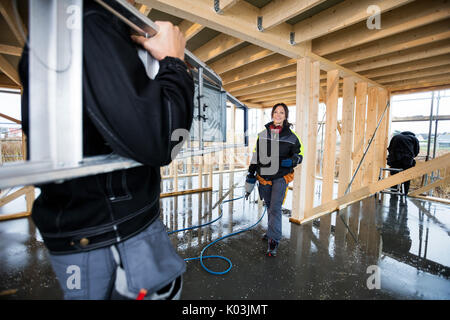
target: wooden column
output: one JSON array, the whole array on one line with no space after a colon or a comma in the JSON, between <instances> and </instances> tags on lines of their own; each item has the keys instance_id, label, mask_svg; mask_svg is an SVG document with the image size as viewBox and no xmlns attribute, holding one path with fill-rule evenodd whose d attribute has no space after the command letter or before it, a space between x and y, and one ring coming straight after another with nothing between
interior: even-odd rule
<instances>
[{"instance_id":1,"label":"wooden column","mask_svg":"<svg viewBox=\"0 0 450 320\"><path fill-rule=\"evenodd\" d=\"M307 137L310 124L308 123L310 115L311 103L310 99L311 89L311 60L308 58L302 58L297 61L297 72L296 95L296 125L295 130L300 137L304 137L303 146L304 150L309 150L308 141ZM306 199L306 191L308 172L308 164L305 160L302 165L296 167L294 173L292 213L293 217L300 220L304 218L305 205Z\"/></svg>"},{"instance_id":2,"label":"wooden column","mask_svg":"<svg viewBox=\"0 0 450 320\"><path fill-rule=\"evenodd\" d=\"M307 149L304 147L304 155L305 159L302 162L306 164L306 185L304 185L305 191L305 211L313 208L314 202L315 181L316 173L317 149L318 118L319 99L320 77L320 62L313 62L311 70L311 83L310 87L311 91L310 98L310 104L308 134L304 137L300 136L303 144L305 139L307 142Z\"/></svg>"},{"instance_id":3,"label":"wooden column","mask_svg":"<svg viewBox=\"0 0 450 320\"><path fill-rule=\"evenodd\" d=\"M376 137L377 142L376 146L377 162L376 178L378 181L379 173L379 169L386 167L386 158L387 150L386 139L389 116L388 112L386 111L377 133L377 139ZM388 99L388 93L386 89L380 88L378 90L378 120L385 110Z\"/></svg>"},{"instance_id":4,"label":"wooden column","mask_svg":"<svg viewBox=\"0 0 450 320\"><path fill-rule=\"evenodd\" d=\"M173 191L176 192L178 191L178 160L174 159L172 162L172 175L174 180L173 181L174 186Z\"/></svg>"},{"instance_id":5,"label":"wooden column","mask_svg":"<svg viewBox=\"0 0 450 320\"><path fill-rule=\"evenodd\" d=\"M332 70L327 73L327 90L326 113L326 124L324 149L323 164L323 173L322 196L321 203L325 203L333 199L333 194L334 177L335 167L336 140L337 120L338 97L339 89L339 70Z\"/></svg>"},{"instance_id":6,"label":"wooden column","mask_svg":"<svg viewBox=\"0 0 450 320\"><path fill-rule=\"evenodd\" d=\"M366 121L366 141L366 146L373 135L377 124L377 119L378 91L377 87L370 87L368 91L368 103ZM364 163L364 169L363 186L366 186L373 182L375 162L376 157L375 148L375 141L372 141L372 143L365 158Z\"/></svg>"},{"instance_id":7,"label":"wooden column","mask_svg":"<svg viewBox=\"0 0 450 320\"><path fill-rule=\"evenodd\" d=\"M212 188L213 186L213 171L214 169L213 162L215 154L211 153L209 153L208 156L209 175L208 178L208 186Z\"/></svg>"},{"instance_id":8,"label":"wooden column","mask_svg":"<svg viewBox=\"0 0 450 320\"><path fill-rule=\"evenodd\" d=\"M264 119L264 109L261 108L259 111L259 120L257 132L258 133L264 129L265 122Z\"/></svg>"},{"instance_id":9,"label":"wooden column","mask_svg":"<svg viewBox=\"0 0 450 320\"><path fill-rule=\"evenodd\" d=\"M231 107L231 121L230 125L231 137L230 141L234 146L236 143L236 138L235 134L236 134L235 130L236 116L236 108L234 104L232 104ZM229 161L229 166L230 170L234 171L235 167L235 147L229 149L230 158Z\"/></svg>"},{"instance_id":10,"label":"wooden column","mask_svg":"<svg viewBox=\"0 0 450 320\"><path fill-rule=\"evenodd\" d=\"M352 168L353 166L352 174L354 174L358 165L359 165L361 159L366 145L365 142L365 132L367 101L367 96L368 82L358 82L356 86L356 104L355 121L354 140L353 163ZM352 185L352 190L356 190L360 188L362 184L363 176L363 168L361 167L356 175Z\"/></svg>"},{"instance_id":11,"label":"wooden column","mask_svg":"<svg viewBox=\"0 0 450 320\"><path fill-rule=\"evenodd\" d=\"M343 84L343 97L342 120L342 130L340 148L340 157L338 195L339 197L344 195L350 181L352 172L352 163L351 159L353 147L354 118L355 110L355 86L354 79L350 77L345 77Z\"/></svg>"}]
</instances>

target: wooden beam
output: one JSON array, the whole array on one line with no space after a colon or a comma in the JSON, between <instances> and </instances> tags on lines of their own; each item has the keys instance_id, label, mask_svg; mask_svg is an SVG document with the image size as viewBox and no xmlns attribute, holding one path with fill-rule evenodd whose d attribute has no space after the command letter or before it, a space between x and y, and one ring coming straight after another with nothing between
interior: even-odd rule
<instances>
[{"instance_id":1,"label":"wooden beam","mask_svg":"<svg viewBox=\"0 0 450 320\"><path fill-rule=\"evenodd\" d=\"M6 1L2 0L4 1L0 1L0 13L3 17L10 29L21 46L23 47L25 43L26 39L25 39L23 34L22 34L21 30L25 33L25 37L27 33L26 27L23 24L20 26L17 25L17 23L11 1Z\"/></svg>"},{"instance_id":2,"label":"wooden beam","mask_svg":"<svg viewBox=\"0 0 450 320\"><path fill-rule=\"evenodd\" d=\"M251 100L249 101L252 103L257 103L266 105L269 104L274 104L279 102L283 102L285 100L292 100L296 98L296 93L294 92L290 93L282 94L276 96L270 97L262 98Z\"/></svg>"},{"instance_id":3,"label":"wooden beam","mask_svg":"<svg viewBox=\"0 0 450 320\"><path fill-rule=\"evenodd\" d=\"M251 44L243 48L238 51L228 55L208 65L217 73L220 74L237 68L256 61L269 56L275 54L275 52L265 49L259 47Z\"/></svg>"},{"instance_id":4,"label":"wooden beam","mask_svg":"<svg viewBox=\"0 0 450 320\"><path fill-rule=\"evenodd\" d=\"M423 77L419 79L412 79L401 81L396 82L389 85L388 88L392 90L397 87L418 86L426 86L433 83L450 83L450 73L446 69L447 73L443 73L440 75L425 77Z\"/></svg>"},{"instance_id":5,"label":"wooden beam","mask_svg":"<svg viewBox=\"0 0 450 320\"><path fill-rule=\"evenodd\" d=\"M351 178L352 172L352 163L351 159L353 147L354 120L355 108L355 85L354 78L350 77L345 77L343 85L343 96L342 119L342 128L340 148L339 159L339 173L338 196L342 196L344 195Z\"/></svg>"},{"instance_id":6,"label":"wooden beam","mask_svg":"<svg viewBox=\"0 0 450 320\"><path fill-rule=\"evenodd\" d=\"M408 193L409 196L416 196L431 190L437 187L449 184L450 182L450 175L446 177L424 186L418 189Z\"/></svg>"},{"instance_id":7,"label":"wooden beam","mask_svg":"<svg viewBox=\"0 0 450 320\"><path fill-rule=\"evenodd\" d=\"M351 192L344 196L326 203L314 208L309 212L304 215L309 217L301 221L291 218L290 219L291 222L302 224L312 221L329 213L343 208L347 206L370 196L375 193L404 182L434 171L434 170L442 168L450 163L450 153L449 153L426 162L420 162L414 167L403 171L397 174L364 187L358 190Z\"/></svg>"},{"instance_id":8,"label":"wooden beam","mask_svg":"<svg viewBox=\"0 0 450 320\"><path fill-rule=\"evenodd\" d=\"M403 32L438 21L446 19L450 16L450 3L446 0L419 0L410 4L388 12L383 13L381 17L381 29L368 29L365 21L359 23L339 32L329 34L314 40L312 44L312 51L321 56L325 56L331 53L361 45L370 42L385 38L392 35Z\"/></svg>"},{"instance_id":9,"label":"wooden beam","mask_svg":"<svg viewBox=\"0 0 450 320\"><path fill-rule=\"evenodd\" d=\"M242 96L246 96L252 94L266 91L267 90L278 89L289 86L295 85L295 77L284 79L283 79L260 85L251 87L252 88L238 90L234 91L231 91L231 94L238 98Z\"/></svg>"},{"instance_id":10,"label":"wooden beam","mask_svg":"<svg viewBox=\"0 0 450 320\"><path fill-rule=\"evenodd\" d=\"M290 66L284 67L258 75L238 81L232 83L226 86L227 91L233 91L251 87L254 86L272 82L275 81L295 77L297 73L296 66L291 64Z\"/></svg>"},{"instance_id":11,"label":"wooden beam","mask_svg":"<svg viewBox=\"0 0 450 320\"><path fill-rule=\"evenodd\" d=\"M351 70L338 65L311 52L311 42L307 41L296 45L291 45L289 41L292 29L291 25L284 23L263 32L258 31L255 27L255 23L261 11L256 7L245 1L241 1L235 5L223 15L211 15L211 0L142 0L143 3L161 11L204 25L204 26L229 35L283 55L290 58L297 59L307 56L316 61L320 61L322 69L327 71L337 69L342 73L341 76L357 76L360 80L379 85L368 79L357 74Z\"/></svg>"},{"instance_id":12,"label":"wooden beam","mask_svg":"<svg viewBox=\"0 0 450 320\"><path fill-rule=\"evenodd\" d=\"M245 100L251 102L256 103L259 101L265 101L274 100L285 99L286 97L293 98L291 97L295 98L296 96L296 91L294 90L287 91L283 90L284 91L276 94L274 94L266 95L261 97Z\"/></svg>"},{"instance_id":13,"label":"wooden beam","mask_svg":"<svg viewBox=\"0 0 450 320\"><path fill-rule=\"evenodd\" d=\"M4 54L8 55L19 56L19 58L22 54L22 48L17 46L8 45L4 44L0 44L0 54Z\"/></svg>"},{"instance_id":14,"label":"wooden beam","mask_svg":"<svg viewBox=\"0 0 450 320\"><path fill-rule=\"evenodd\" d=\"M21 218L30 216L31 214L31 212L19 212L21 213L9 214L4 214L0 215L0 221L6 221L8 220Z\"/></svg>"},{"instance_id":15,"label":"wooden beam","mask_svg":"<svg viewBox=\"0 0 450 320\"><path fill-rule=\"evenodd\" d=\"M13 193L0 199L0 206L2 206L24 195L30 192L34 187L28 186L21 188Z\"/></svg>"},{"instance_id":16,"label":"wooden beam","mask_svg":"<svg viewBox=\"0 0 450 320\"><path fill-rule=\"evenodd\" d=\"M148 16L150 13L152 9L152 8L149 7L140 3L135 3L135 5L134 5L140 12L146 16Z\"/></svg>"},{"instance_id":17,"label":"wooden beam","mask_svg":"<svg viewBox=\"0 0 450 320\"><path fill-rule=\"evenodd\" d=\"M273 0L261 8L260 15L262 18L262 27L264 30L272 28L294 17L299 15L316 6L326 1L324 0L301 0L303 1L295 0Z\"/></svg>"},{"instance_id":18,"label":"wooden beam","mask_svg":"<svg viewBox=\"0 0 450 320\"><path fill-rule=\"evenodd\" d=\"M387 136L388 132L389 113L386 112L381 122L376 136L375 143L375 165L373 173L373 179L374 181L378 180L380 168L386 168L386 158L388 138ZM378 90L378 97L377 120L377 124L386 107L388 100L388 90L380 88Z\"/></svg>"},{"instance_id":19,"label":"wooden beam","mask_svg":"<svg viewBox=\"0 0 450 320\"><path fill-rule=\"evenodd\" d=\"M224 34L220 34L209 41L193 52L199 59L205 62L212 59L229 50L230 50L243 43L243 41L237 38Z\"/></svg>"},{"instance_id":20,"label":"wooden beam","mask_svg":"<svg viewBox=\"0 0 450 320\"><path fill-rule=\"evenodd\" d=\"M449 88L450 86L450 79L444 79L446 80L442 80L424 83L415 83L408 85L393 86L388 88L389 92L392 94L403 94L406 92L427 92L432 91L437 89L441 90L442 89Z\"/></svg>"},{"instance_id":21,"label":"wooden beam","mask_svg":"<svg viewBox=\"0 0 450 320\"><path fill-rule=\"evenodd\" d=\"M445 204L450 205L450 200L448 199L434 197L428 196L422 196L416 195L418 196L412 196L415 198L428 201L433 201L440 202Z\"/></svg>"},{"instance_id":22,"label":"wooden beam","mask_svg":"<svg viewBox=\"0 0 450 320\"><path fill-rule=\"evenodd\" d=\"M368 19L373 14L367 11L369 6L376 5L380 9L380 13L391 10L413 1L411 0L346 0L340 3L296 24L293 29L295 33L295 42L299 43L317 38L339 30L357 23Z\"/></svg>"},{"instance_id":23,"label":"wooden beam","mask_svg":"<svg viewBox=\"0 0 450 320\"><path fill-rule=\"evenodd\" d=\"M241 100L244 101L255 99L261 97L269 98L274 95L278 94L289 93L295 92L296 88L295 83L294 81L294 85L286 86L281 87L272 89L265 90L255 93L240 97ZM292 80L295 81L295 80L296 79Z\"/></svg>"},{"instance_id":24,"label":"wooden beam","mask_svg":"<svg viewBox=\"0 0 450 320\"><path fill-rule=\"evenodd\" d=\"M354 174L362 158L366 144L365 145L366 125L367 93L368 88L368 84L365 82L358 82L356 86L356 101L355 124L354 139L353 164L353 169L352 174ZM363 179L363 171L361 167L356 175L352 185L352 190L356 190L361 187Z\"/></svg>"},{"instance_id":25,"label":"wooden beam","mask_svg":"<svg viewBox=\"0 0 450 320\"><path fill-rule=\"evenodd\" d=\"M233 82L249 78L258 75L271 71L284 67L291 65L295 65L296 61L295 59L290 59L280 55L276 54L277 55L272 55L262 59L256 62L251 63L239 68L232 71L227 72L221 75L224 85L225 86Z\"/></svg>"},{"instance_id":26,"label":"wooden beam","mask_svg":"<svg viewBox=\"0 0 450 320\"><path fill-rule=\"evenodd\" d=\"M0 117L2 117L13 122L18 123L16 124L20 124L23 123L19 120L9 116L2 113L0 113Z\"/></svg>"},{"instance_id":27,"label":"wooden beam","mask_svg":"<svg viewBox=\"0 0 450 320\"><path fill-rule=\"evenodd\" d=\"M381 129L380 129L382 133L384 141L382 147L383 147L383 151L381 157L381 164L382 168L387 166L387 150L389 142L389 138L390 129L392 122L392 116L390 99L391 99L389 92L390 91L386 91L382 93L381 102L382 100L383 106L383 110L385 109L388 102L389 102L389 106L385 113L384 118ZM384 89L378 89L382 91Z\"/></svg>"},{"instance_id":28,"label":"wooden beam","mask_svg":"<svg viewBox=\"0 0 450 320\"><path fill-rule=\"evenodd\" d=\"M21 86L18 85L8 77L4 74L0 74L0 88L18 89L21 89Z\"/></svg>"},{"instance_id":29,"label":"wooden beam","mask_svg":"<svg viewBox=\"0 0 450 320\"><path fill-rule=\"evenodd\" d=\"M450 55L446 54L438 56L422 59L417 60L413 61L389 66L371 70L362 72L362 74L369 78L377 79L379 77L391 75L395 75L399 73L424 69L438 66L450 64Z\"/></svg>"},{"instance_id":30,"label":"wooden beam","mask_svg":"<svg viewBox=\"0 0 450 320\"><path fill-rule=\"evenodd\" d=\"M446 20L442 21L404 32L356 47L345 50L326 56L326 58L339 64L342 65L379 56L428 44L438 41L450 38L450 29L449 31L450 20Z\"/></svg>"},{"instance_id":31,"label":"wooden beam","mask_svg":"<svg viewBox=\"0 0 450 320\"><path fill-rule=\"evenodd\" d=\"M441 90L445 90L450 88L450 83L446 84L427 87L423 87L410 89L402 89L394 91L390 91L391 94L396 95L408 94L412 93L423 92L436 91Z\"/></svg>"},{"instance_id":32,"label":"wooden beam","mask_svg":"<svg viewBox=\"0 0 450 320\"><path fill-rule=\"evenodd\" d=\"M308 58L303 58L297 61L297 75L296 94L296 132L302 137L308 138L309 124L311 108L310 101L311 89L311 60ZM305 210L306 194L305 192L308 179L307 163L301 165L296 167L294 171L293 197L292 208L293 215L302 218ZM308 140L303 141L307 143L302 146L307 150Z\"/></svg>"},{"instance_id":33,"label":"wooden beam","mask_svg":"<svg viewBox=\"0 0 450 320\"><path fill-rule=\"evenodd\" d=\"M333 191L335 172L336 135L338 102L339 82L339 70L328 71L327 82L327 90L326 113L325 144L324 142L323 169L322 197L321 202L325 203L329 201L333 198Z\"/></svg>"},{"instance_id":34,"label":"wooden beam","mask_svg":"<svg viewBox=\"0 0 450 320\"><path fill-rule=\"evenodd\" d=\"M219 10L221 14L227 10L228 10L239 2L241 0L219 0Z\"/></svg>"},{"instance_id":35,"label":"wooden beam","mask_svg":"<svg viewBox=\"0 0 450 320\"><path fill-rule=\"evenodd\" d=\"M370 140L374 134L377 124L378 95L378 87L372 87L368 89L368 101L366 121L366 134L365 138L366 140L365 145L367 146ZM375 158L376 154L375 149L375 140L373 140L371 145L368 151L363 164L363 186L366 186L373 182L373 175L375 164Z\"/></svg>"},{"instance_id":36,"label":"wooden beam","mask_svg":"<svg viewBox=\"0 0 450 320\"><path fill-rule=\"evenodd\" d=\"M310 181L304 187L306 188L305 193L306 200L305 201L305 210L309 210L313 208L314 204L315 182L316 167L317 151L316 153L317 145L318 120L319 98L320 94L319 91L320 85L319 81L320 77L320 62L312 62L311 75L311 84L310 88L311 92L310 97L310 106L307 136L302 138L307 141L307 146L310 151L306 153L304 162L305 162L307 171L304 171L307 176L305 181ZM305 147L304 150L308 150Z\"/></svg>"},{"instance_id":37,"label":"wooden beam","mask_svg":"<svg viewBox=\"0 0 450 320\"><path fill-rule=\"evenodd\" d=\"M450 64L446 65L442 65L437 67L428 68L426 69L407 72L401 73L396 74L398 75L393 75L381 77L378 78L377 81L386 85L388 87L389 83L413 79L423 79L424 77L428 77L442 74L444 70L450 70Z\"/></svg>"},{"instance_id":38,"label":"wooden beam","mask_svg":"<svg viewBox=\"0 0 450 320\"><path fill-rule=\"evenodd\" d=\"M291 106L296 106L296 100L289 100L291 101L287 100L289 101L284 101L284 102L288 107ZM264 105L264 103L262 107L265 108L272 108L273 106L273 104L270 104Z\"/></svg>"},{"instance_id":39,"label":"wooden beam","mask_svg":"<svg viewBox=\"0 0 450 320\"><path fill-rule=\"evenodd\" d=\"M200 188L191 190L177 191L179 192L162 193L160 194L160 198L163 198L177 196L196 193L208 192L212 191L212 188L210 187L206 187L204 188Z\"/></svg>"},{"instance_id":40,"label":"wooden beam","mask_svg":"<svg viewBox=\"0 0 450 320\"><path fill-rule=\"evenodd\" d=\"M384 67L412 61L446 54L450 53L450 40L445 40L434 43L430 45L421 46L408 50L404 50L370 59L366 61L354 63L347 65L347 67L357 72L365 71L366 70Z\"/></svg>"},{"instance_id":41,"label":"wooden beam","mask_svg":"<svg viewBox=\"0 0 450 320\"><path fill-rule=\"evenodd\" d=\"M205 28L201 25L200 24L191 22L186 20L182 20L178 25L178 26L180 30L183 34L187 42L191 39L201 31Z\"/></svg>"},{"instance_id":42,"label":"wooden beam","mask_svg":"<svg viewBox=\"0 0 450 320\"><path fill-rule=\"evenodd\" d=\"M256 23L259 12L258 8L245 1L240 1L232 7L223 15L211 14L212 0L197 0L193 1L187 0L143 0L142 2L156 9L200 24L223 33L259 46L279 53L292 58L297 58L305 53L309 46L294 47L290 45L288 39L292 27L286 24L282 24L274 28L263 33L257 30Z\"/></svg>"},{"instance_id":43,"label":"wooden beam","mask_svg":"<svg viewBox=\"0 0 450 320\"><path fill-rule=\"evenodd\" d=\"M21 86L20 78L18 73L16 69L1 55L0 56L0 70L5 74L15 83L20 86Z\"/></svg>"}]
</instances>

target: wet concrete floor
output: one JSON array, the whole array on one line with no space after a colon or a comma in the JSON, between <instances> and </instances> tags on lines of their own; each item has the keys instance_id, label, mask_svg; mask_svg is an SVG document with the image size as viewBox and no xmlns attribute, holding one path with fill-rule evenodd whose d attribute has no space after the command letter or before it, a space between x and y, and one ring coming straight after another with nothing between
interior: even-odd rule
<instances>
[{"instance_id":1,"label":"wet concrete floor","mask_svg":"<svg viewBox=\"0 0 450 320\"><path fill-rule=\"evenodd\" d=\"M334 213L315 222L300 226L289 222L289 213L292 191L289 191L283 208L287 209L283 215L283 237L276 257L265 257L267 243L260 239L267 229L267 217L251 230L223 240L208 249L204 255L222 255L232 260L233 268L225 275L211 275L202 268L198 260L187 262L187 271L184 275L182 299L255 299L293 300L307 299L450 299L450 207L444 204L407 198L405 204L397 196L385 195L381 201L373 196L343 209L338 216ZM213 192L161 199L161 219L170 231L200 224L213 220L223 211L223 217L212 225L198 229L176 233L170 236L174 246L182 258L196 257L205 246L216 239L254 224L265 212L256 190L247 201L241 199L214 207L220 198L230 190L225 200L242 197L244 172L233 174L215 175ZM0 222L0 299L62 299L62 294L49 262L47 251L38 232L29 218ZM215 271L222 271L228 268L228 263L218 259L205 259L205 265ZM198 184L194 179L179 179L179 190L196 188ZM173 191L172 181L164 181L164 192ZM0 214L18 208L10 207L1 208ZM237 182L237 188L231 188Z\"/></svg>"}]
</instances>

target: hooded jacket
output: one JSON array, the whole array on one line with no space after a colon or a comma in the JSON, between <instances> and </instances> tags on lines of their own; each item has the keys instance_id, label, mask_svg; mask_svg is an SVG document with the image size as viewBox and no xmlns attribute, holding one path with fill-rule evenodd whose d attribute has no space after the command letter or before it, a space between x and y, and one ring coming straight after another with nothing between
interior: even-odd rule
<instances>
[{"instance_id":1,"label":"hooded jacket","mask_svg":"<svg viewBox=\"0 0 450 320\"><path fill-rule=\"evenodd\" d=\"M154 80L148 78L144 66L138 56L136 46L131 40L129 27L96 3L85 0L83 22L83 155L90 156L114 153L131 158L143 164L143 166L69 180L59 184L53 183L40 185L41 193L34 203L31 216L39 230L48 249L54 254L64 254L86 251L110 245L127 239L143 230L159 217L160 167L171 163L171 151L179 141L171 141L172 132L179 128L190 130L193 117L194 82L185 65L180 59L168 57L160 61L160 69ZM25 47L20 64L19 71L23 85L22 116L24 132L28 135L28 59L29 53Z\"/></svg>"},{"instance_id":2,"label":"hooded jacket","mask_svg":"<svg viewBox=\"0 0 450 320\"><path fill-rule=\"evenodd\" d=\"M414 166L415 162L414 158L419 154L420 149L419 142L414 133L408 131L404 131L399 134L395 135L391 140L388 149L389 153L387 159L387 164L392 167L396 167L405 169Z\"/></svg>"},{"instance_id":3,"label":"hooded jacket","mask_svg":"<svg viewBox=\"0 0 450 320\"><path fill-rule=\"evenodd\" d=\"M271 131L270 126L273 125L273 121L265 124L265 130L261 131L258 135L251 162L249 169L249 175L254 176L256 172L261 177L266 180L272 180L283 177L288 174L293 172L295 167L302 162L303 156L303 147L299 137L290 127L285 121L280 133L278 134ZM281 161L287 159L292 159L292 166L288 167L281 166Z\"/></svg>"}]
</instances>

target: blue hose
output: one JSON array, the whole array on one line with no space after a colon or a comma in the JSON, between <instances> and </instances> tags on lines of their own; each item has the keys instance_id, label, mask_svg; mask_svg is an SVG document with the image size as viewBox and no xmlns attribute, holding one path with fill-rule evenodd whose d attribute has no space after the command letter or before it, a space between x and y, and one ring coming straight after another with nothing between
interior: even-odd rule
<instances>
[{"instance_id":1,"label":"blue hose","mask_svg":"<svg viewBox=\"0 0 450 320\"><path fill-rule=\"evenodd\" d=\"M188 258L184 259L185 261L200 260L201 266L208 272L214 275L222 275L227 273L231 270L232 266L231 260L223 256L218 255L204 256L205 250L214 244L224 239L252 229L255 226L261 221L265 214L267 208L266 207L262 215L256 223L251 226L246 228L224 236L219 238L205 246L198 257ZM203 260L208 258L216 258L224 260L230 265L225 271L218 272L211 270L204 265ZM223 214L221 207L223 203L229 202L237 200L244 198L244 196L224 201L219 205L220 215L214 220L204 224L200 225L168 232L169 235L174 233L198 228L209 225L213 223L222 218Z\"/></svg>"}]
</instances>

